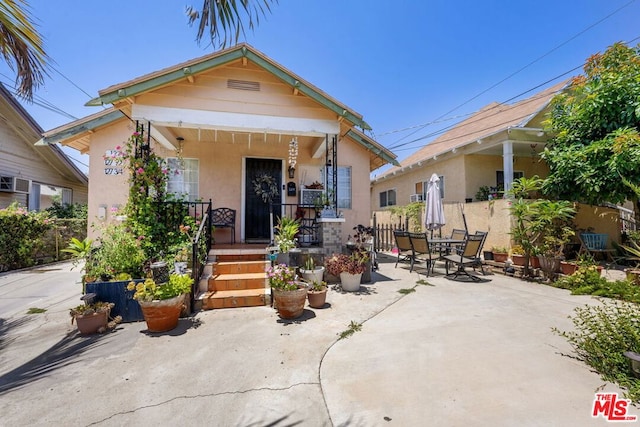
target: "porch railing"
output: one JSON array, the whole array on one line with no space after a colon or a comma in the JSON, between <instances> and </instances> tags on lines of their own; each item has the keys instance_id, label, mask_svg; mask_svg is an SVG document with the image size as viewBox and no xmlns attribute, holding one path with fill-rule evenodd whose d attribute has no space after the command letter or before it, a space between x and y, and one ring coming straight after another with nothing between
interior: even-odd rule
<instances>
[{"instance_id":1,"label":"porch railing","mask_svg":"<svg viewBox=\"0 0 640 427\"><path fill-rule=\"evenodd\" d=\"M319 236L318 232L319 228L317 221L318 216L314 205L290 204L271 203L269 211L270 221L270 243L274 244L275 226L278 224L279 218L286 218L295 219L300 222L300 231L298 235L298 242L300 246L315 246L319 245Z\"/></svg>"}]
</instances>

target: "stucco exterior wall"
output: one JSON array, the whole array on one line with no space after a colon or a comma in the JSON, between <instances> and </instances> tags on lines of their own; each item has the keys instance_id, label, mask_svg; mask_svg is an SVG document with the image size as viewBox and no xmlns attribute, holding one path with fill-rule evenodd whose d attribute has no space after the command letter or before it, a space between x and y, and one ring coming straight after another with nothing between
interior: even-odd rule
<instances>
[{"instance_id":1,"label":"stucco exterior wall","mask_svg":"<svg viewBox=\"0 0 640 427\"><path fill-rule=\"evenodd\" d=\"M103 223L115 220L115 214L112 210L125 206L128 195L128 178L126 167L122 167L124 173L120 175L106 175L104 170L107 166L103 157L107 151L123 145L135 129L132 123L126 120L121 120L111 126L102 129L92 134L89 155L89 172L88 223L88 236L94 240L99 234L99 226ZM105 218L99 218L100 206L104 207Z\"/></svg>"}]
</instances>

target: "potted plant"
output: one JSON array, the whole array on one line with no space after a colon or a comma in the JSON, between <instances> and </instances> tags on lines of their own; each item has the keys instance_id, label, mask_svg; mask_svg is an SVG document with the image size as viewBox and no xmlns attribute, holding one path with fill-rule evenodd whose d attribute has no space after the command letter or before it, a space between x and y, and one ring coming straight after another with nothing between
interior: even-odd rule
<instances>
[{"instance_id":1,"label":"potted plant","mask_svg":"<svg viewBox=\"0 0 640 427\"><path fill-rule=\"evenodd\" d=\"M328 290L326 282L322 281L313 281L308 284L307 296L310 307L317 308L323 308L325 305L327 292Z\"/></svg>"},{"instance_id":2,"label":"potted plant","mask_svg":"<svg viewBox=\"0 0 640 427\"><path fill-rule=\"evenodd\" d=\"M188 263L189 257L189 248L186 246L179 246L175 251L174 258L173 256L174 262L174 272L177 274L186 274L187 270Z\"/></svg>"},{"instance_id":3,"label":"potted plant","mask_svg":"<svg viewBox=\"0 0 640 427\"><path fill-rule=\"evenodd\" d=\"M493 258L495 262L499 262L503 263L507 260L509 251L507 247L503 246L492 246L491 250L493 254Z\"/></svg>"},{"instance_id":4,"label":"potted plant","mask_svg":"<svg viewBox=\"0 0 640 427\"><path fill-rule=\"evenodd\" d=\"M267 277L273 293L274 305L280 317L284 319L294 319L301 316L304 310L307 292L306 286L301 282L297 280L294 267L289 267L285 264L277 264L267 269Z\"/></svg>"},{"instance_id":5,"label":"potted plant","mask_svg":"<svg viewBox=\"0 0 640 427\"><path fill-rule=\"evenodd\" d=\"M131 291L135 291L133 298L138 301L142 310L147 326L149 332L164 332L173 329L177 326L185 295L191 291L193 280L189 275L170 273L168 283L158 284L152 279L148 278L143 282L138 283L130 282L127 288Z\"/></svg>"},{"instance_id":6,"label":"potted plant","mask_svg":"<svg viewBox=\"0 0 640 427\"><path fill-rule=\"evenodd\" d=\"M81 334L91 334L99 332L105 332L108 325L110 312L114 305L113 303L103 302L97 302L89 304L82 304L74 308L70 309L71 323L76 323L78 329ZM119 319L115 317L114 322L118 323Z\"/></svg>"},{"instance_id":7,"label":"potted plant","mask_svg":"<svg viewBox=\"0 0 640 427\"><path fill-rule=\"evenodd\" d=\"M144 319L142 311L137 301L132 298L133 293L127 290L128 283L132 280L143 281L146 256L140 246L140 242L123 224L110 224L103 229L101 236L97 241L97 246L92 249L85 262L86 280L85 289L87 293L95 293L97 301L113 302L115 305L110 313L115 316L121 316L123 322L139 321Z\"/></svg>"},{"instance_id":8,"label":"potted plant","mask_svg":"<svg viewBox=\"0 0 640 427\"><path fill-rule=\"evenodd\" d=\"M359 251L353 251L351 255L341 254L334 254L325 260L325 267L328 273L340 278L341 285L342 289L348 292L359 291L362 275L366 267L366 263L369 259L367 254Z\"/></svg>"},{"instance_id":9,"label":"potted plant","mask_svg":"<svg viewBox=\"0 0 640 427\"><path fill-rule=\"evenodd\" d=\"M627 278L629 281L637 285L640 285L640 245L635 241L630 241L630 245L621 245L620 247L624 250L627 255L624 260L635 264L635 266L624 270Z\"/></svg>"},{"instance_id":10,"label":"potted plant","mask_svg":"<svg viewBox=\"0 0 640 427\"><path fill-rule=\"evenodd\" d=\"M317 282L322 282L325 270L324 266L320 265L316 265L313 257L310 253L304 262L304 266L299 269L303 279L310 283Z\"/></svg>"},{"instance_id":11,"label":"potted plant","mask_svg":"<svg viewBox=\"0 0 640 427\"><path fill-rule=\"evenodd\" d=\"M74 267L78 266L83 260L84 262L82 267L82 271L86 273L86 264L87 260L91 254L93 241L87 237L81 241L74 237L72 237L66 249L62 249L62 252L69 253L73 259L73 263ZM87 277L86 274L82 274L83 294L84 292L84 286Z\"/></svg>"},{"instance_id":12,"label":"potted plant","mask_svg":"<svg viewBox=\"0 0 640 427\"><path fill-rule=\"evenodd\" d=\"M355 231L354 237L348 236L347 247L352 252L357 251L362 252L367 257L367 261L365 263L365 269L362 275L361 283L367 283L371 282L371 275L373 264L375 260L373 250L373 227L367 227L359 223L357 226L353 228Z\"/></svg>"},{"instance_id":13,"label":"potted plant","mask_svg":"<svg viewBox=\"0 0 640 427\"><path fill-rule=\"evenodd\" d=\"M524 248L520 245L514 245L511 249L511 258L513 262L514 265L520 266L524 266L525 264L525 253Z\"/></svg>"},{"instance_id":14,"label":"potted plant","mask_svg":"<svg viewBox=\"0 0 640 427\"><path fill-rule=\"evenodd\" d=\"M289 251L296 247L296 236L299 232L300 222L294 219L285 217L280 217L277 226L276 224L275 231L274 242L279 252L277 257L278 261L278 264L285 264L289 265Z\"/></svg>"}]
</instances>

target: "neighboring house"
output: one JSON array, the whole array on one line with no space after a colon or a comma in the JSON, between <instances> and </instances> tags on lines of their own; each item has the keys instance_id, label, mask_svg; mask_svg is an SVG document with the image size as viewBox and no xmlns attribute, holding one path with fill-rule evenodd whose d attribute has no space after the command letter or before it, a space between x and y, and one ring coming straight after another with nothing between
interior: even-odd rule
<instances>
[{"instance_id":1,"label":"neighboring house","mask_svg":"<svg viewBox=\"0 0 640 427\"><path fill-rule=\"evenodd\" d=\"M370 172L388 163L397 164L393 154L364 133L369 127L362 116L245 43L234 47L180 64L101 90L98 97L87 104L97 106L111 104L111 108L44 133L42 143L62 143L90 156L89 221L110 220L116 209L126 203L128 192L127 176L119 166L105 159L109 152L125 142L135 129L136 122L144 126L146 135L151 134L151 145L157 154L168 159L168 166L181 169L181 173L170 177L169 189L193 200L213 201L213 207L227 207L237 210L236 241L264 241L269 239L271 230L267 204L254 189L256 184L268 189L266 177L273 178L278 183L272 201L276 203L298 204L302 188L317 181L337 190L336 202L345 219L344 228L350 231L358 223L368 224L370 217ZM228 230L224 230L224 240L228 238Z\"/></svg>"},{"instance_id":2,"label":"neighboring house","mask_svg":"<svg viewBox=\"0 0 640 427\"><path fill-rule=\"evenodd\" d=\"M10 93L5 87L0 85L0 208L5 208L15 201L31 210L42 210L50 207L55 200L65 203L86 203L88 192L88 178L64 153L57 145L41 146L33 146L41 138L43 130Z\"/></svg>"},{"instance_id":3,"label":"neighboring house","mask_svg":"<svg viewBox=\"0 0 640 427\"><path fill-rule=\"evenodd\" d=\"M472 201L481 186L494 187L498 192L509 188L514 179L536 175L544 178L548 173L548 168L539 156L548 137L541 124L550 101L567 83L563 82L521 101L511 104L492 103L458 124L408 157L397 167L393 167L372 179L372 211L395 205L405 205L411 202L424 200L428 181L434 173L440 177L441 191L444 202L457 202Z\"/></svg>"}]
</instances>

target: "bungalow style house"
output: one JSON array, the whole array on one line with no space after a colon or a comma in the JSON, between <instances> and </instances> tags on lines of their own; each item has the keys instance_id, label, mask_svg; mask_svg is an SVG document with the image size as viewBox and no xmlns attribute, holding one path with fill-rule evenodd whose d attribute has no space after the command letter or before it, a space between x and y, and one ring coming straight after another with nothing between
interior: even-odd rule
<instances>
[{"instance_id":1,"label":"bungalow style house","mask_svg":"<svg viewBox=\"0 0 640 427\"><path fill-rule=\"evenodd\" d=\"M54 201L70 204L87 202L88 186L88 178L64 153L57 145L41 146L33 146L41 138L43 130L4 86L0 85L0 170L0 208L5 208L15 202L32 210L42 210L51 206Z\"/></svg>"},{"instance_id":2,"label":"bungalow style house","mask_svg":"<svg viewBox=\"0 0 640 427\"><path fill-rule=\"evenodd\" d=\"M543 177L549 172L546 163L540 162L539 154L543 149L548 136L542 125L546 109L554 95L565 86L564 82L548 88L528 98L512 104L491 103L456 125L402 161L400 166L393 167L372 179L372 211L395 205L405 205L411 202L424 201L429 179L434 173L439 176L441 195L444 203L472 201L482 186L492 188L496 195L509 188L514 179L536 175Z\"/></svg>"},{"instance_id":3,"label":"bungalow style house","mask_svg":"<svg viewBox=\"0 0 640 427\"><path fill-rule=\"evenodd\" d=\"M443 235L449 234L453 228L464 228L471 232L475 230L489 231L484 247L499 246L511 246L509 200L503 200L504 190L508 190L515 178L537 176L544 178L548 173L548 166L539 157L549 137L543 126L551 99L566 86L567 82L561 82L523 100L510 104L491 103L439 136L401 162L400 166L392 167L371 180L371 209L383 223L389 216L389 206L402 206L414 202L425 200L428 181L433 174L438 175L446 223L441 231ZM615 209L581 204L574 222L577 230L591 228L608 235L610 241L620 241L619 212ZM493 199L482 203L474 203L488 198Z\"/></svg>"},{"instance_id":4,"label":"bungalow style house","mask_svg":"<svg viewBox=\"0 0 640 427\"><path fill-rule=\"evenodd\" d=\"M169 178L169 190L194 201L212 201L213 208L223 207L235 210L237 215L234 229L216 229L216 242L269 242L272 224L268 213L269 203L313 206L320 191L333 203L346 231L359 224L368 224L370 216L369 178L371 171L389 163L398 165L395 155L364 133L369 127L362 116L247 44L238 45L103 89L88 105L102 106L110 104L110 108L44 133L41 144L60 143L90 155L89 222L112 220L118 208L126 204L128 189L126 172L110 158L110 153L130 137L137 125L142 126L153 150L166 159L169 166L180 171Z\"/></svg>"}]
</instances>

